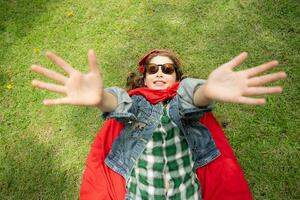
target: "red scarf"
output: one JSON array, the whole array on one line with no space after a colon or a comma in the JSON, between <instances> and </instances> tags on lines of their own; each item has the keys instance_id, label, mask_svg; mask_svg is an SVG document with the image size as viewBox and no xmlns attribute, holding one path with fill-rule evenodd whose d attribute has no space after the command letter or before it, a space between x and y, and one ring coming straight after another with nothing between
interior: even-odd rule
<instances>
[{"instance_id":1,"label":"red scarf","mask_svg":"<svg viewBox=\"0 0 300 200\"><path fill-rule=\"evenodd\" d=\"M140 95L144 97L152 104L156 104L156 103L170 99L171 99L176 95L179 84L179 82L176 82L176 83L166 89L157 90L151 89L147 87L142 87L138 88L128 91L128 93L130 96L135 95Z\"/></svg>"}]
</instances>

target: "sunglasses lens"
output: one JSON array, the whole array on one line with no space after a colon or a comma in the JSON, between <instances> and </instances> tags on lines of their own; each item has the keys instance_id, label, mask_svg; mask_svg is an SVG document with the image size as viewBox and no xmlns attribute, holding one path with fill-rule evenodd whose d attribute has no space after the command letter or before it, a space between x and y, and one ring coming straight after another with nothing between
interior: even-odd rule
<instances>
[{"instance_id":1,"label":"sunglasses lens","mask_svg":"<svg viewBox=\"0 0 300 200\"><path fill-rule=\"evenodd\" d=\"M175 67L174 64L170 63L167 63L163 65L162 69L163 73L167 74L171 74L175 71Z\"/></svg>"},{"instance_id":2,"label":"sunglasses lens","mask_svg":"<svg viewBox=\"0 0 300 200\"><path fill-rule=\"evenodd\" d=\"M147 72L147 73L152 74L158 73L157 72L159 68L160 67L155 64L150 64L152 63L148 64L146 68Z\"/></svg>"}]
</instances>

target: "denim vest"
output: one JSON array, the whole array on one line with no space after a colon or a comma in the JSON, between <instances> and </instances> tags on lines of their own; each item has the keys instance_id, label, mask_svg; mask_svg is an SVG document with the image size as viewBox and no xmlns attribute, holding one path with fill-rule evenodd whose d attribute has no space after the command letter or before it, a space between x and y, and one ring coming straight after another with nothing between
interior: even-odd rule
<instances>
[{"instance_id":1,"label":"denim vest","mask_svg":"<svg viewBox=\"0 0 300 200\"><path fill-rule=\"evenodd\" d=\"M127 183L134 165L145 148L146 144L152 139L152 135L159 123L163 110L162 104L161 102L154 105L149 102L142 96L129 96L125 90L115 87L105 89L110 93L114 94L118 101L118 106L114 112L106 113L102 114L104 118L115 118L120 121L125 125L117 139L114 142L111 150L105 160L105 163L112 169L124 177ZM205 107L198 107L194 106L192 101L194 92L204 82L203 80L187 78L181 81L176 95L169 103L169 115L172 121L177 125L184 135L191 151L194 164L193 169L195 170L199 167L206 165L220 155L220 153L215 144L208 129L199 122L199 118L206 112L211 111L212 104Z\"/></svg>"}]
</instances>

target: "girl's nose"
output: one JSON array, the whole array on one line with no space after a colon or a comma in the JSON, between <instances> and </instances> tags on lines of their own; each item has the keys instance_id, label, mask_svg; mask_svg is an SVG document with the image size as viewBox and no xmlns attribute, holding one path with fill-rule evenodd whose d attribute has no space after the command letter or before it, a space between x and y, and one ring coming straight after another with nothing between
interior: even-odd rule
<instances>
[{"instance_id":1,"label":"girl's nose","mask_svg":"<svg viewBox=\"0 0 300 200\"><path fill-rule=\"evenodd\" d=\"M159 69L156 74L156 76L162 77L163 75L163 73L160 66Z\"/></svg>"}]
</instances>

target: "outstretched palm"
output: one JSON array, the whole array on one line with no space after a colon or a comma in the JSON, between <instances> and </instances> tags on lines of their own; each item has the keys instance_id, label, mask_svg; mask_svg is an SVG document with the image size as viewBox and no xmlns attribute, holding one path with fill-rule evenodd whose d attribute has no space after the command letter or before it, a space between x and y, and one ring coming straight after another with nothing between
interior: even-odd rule
<instances>
[{"instance_id":1,"label":"outstretched palm","mask_svg":"<svg viewBox=\"0 0 300 200\"><path fill-rule=\"evenodd\" d=\"M232 70L239 65L244 62L247 57L247 53L243 53L233 59L229 62L224 64L215 70L210 74L206 83L204 91L207 98L218 101L235 103L252 104L265 104L265 99L261 97L259 98L252 98L255 96L261 96L269 94L273 94L282 92L282 87L264 87L265 84L279 80L285 78L286 76L285 72L280 72L261 76L257 76L257 75L270 69L278 65L278 61L273 61L245 70L236 72Z\"/></svg>"},{"instance_id":2,"label":"outstretched palm","mask_svg":"<svg viewBox=\"0 0 300 200\"><path fill-rule=\"evenodd\" d=\"M65 97L56 99L50 99L44 100L44 105L60 105L64 104L75 105L80 105L93 106L99 104L101 100L103 92L103 87L102 78L96 63L96 56L94 51L90 50L88 54L88 59L90 70L86 75L76 70L69 64L55 54L51 52L47 53L47 57L53 62L64 69L64 70L69 76L67 77L54 71L45 68L38 65L32 65L32 70L35 72L45 76L61 84L61 85L42 82L43 81L33 80L32 85L41 89L45 89L53 92L60 93L65 95Z\"/></svg>"}]
</instances>

